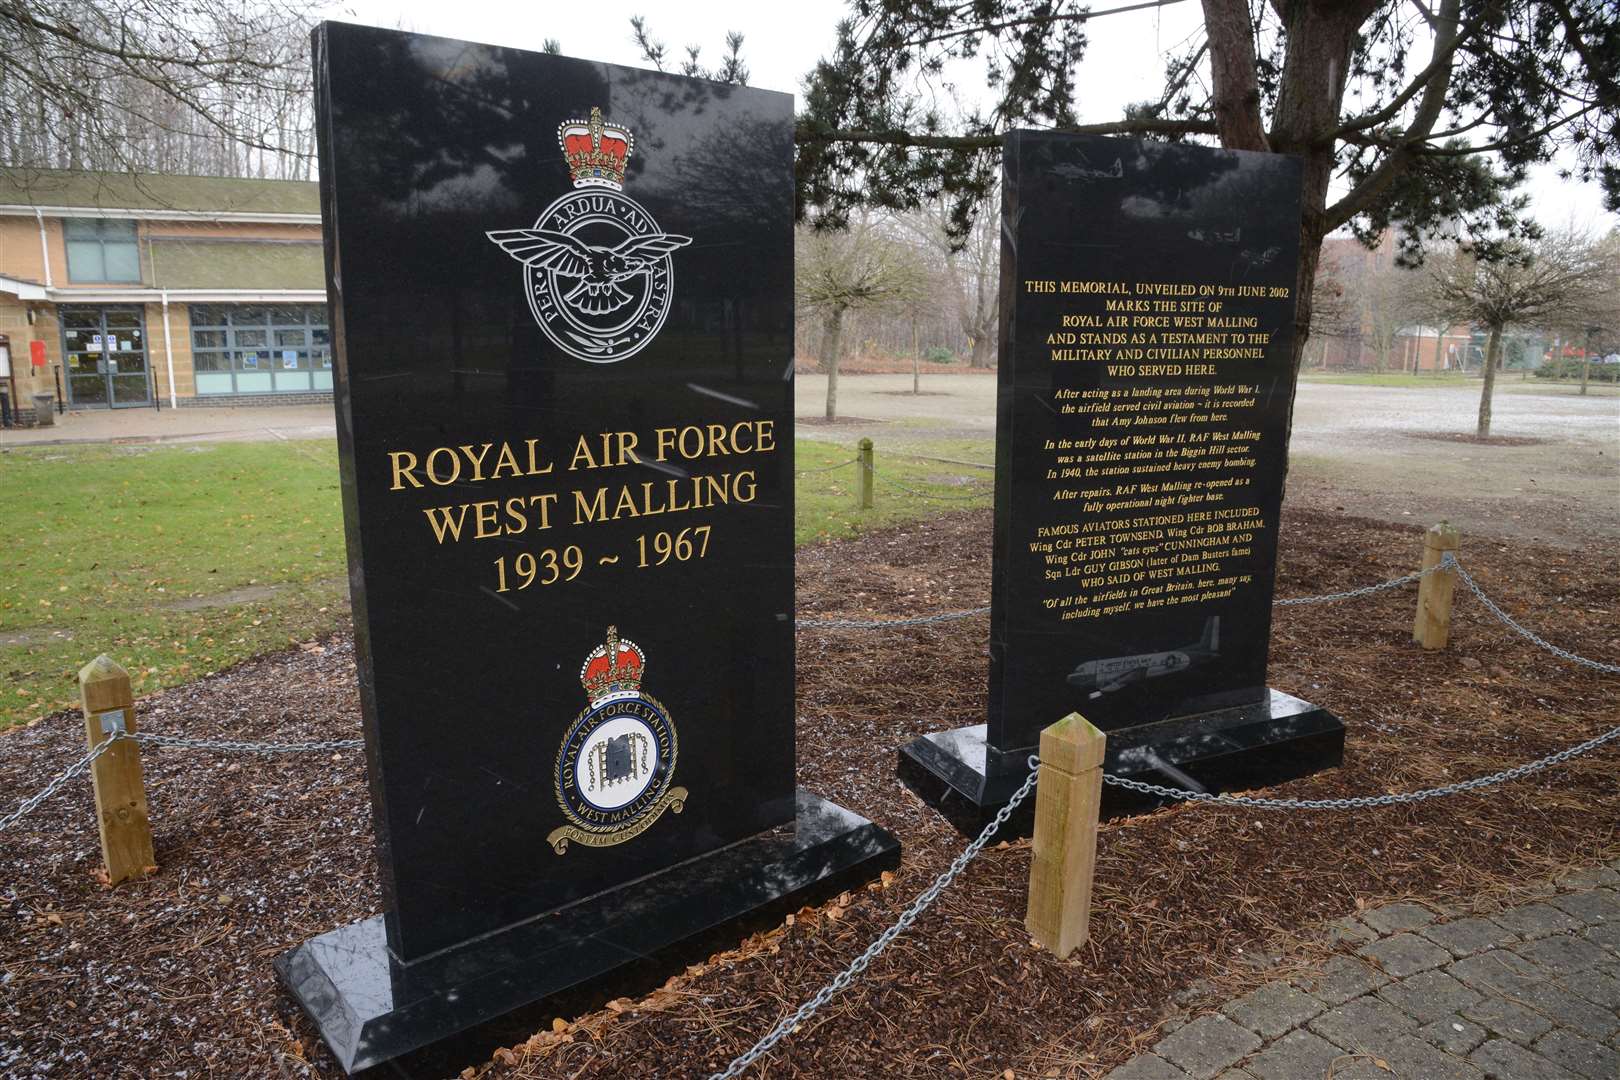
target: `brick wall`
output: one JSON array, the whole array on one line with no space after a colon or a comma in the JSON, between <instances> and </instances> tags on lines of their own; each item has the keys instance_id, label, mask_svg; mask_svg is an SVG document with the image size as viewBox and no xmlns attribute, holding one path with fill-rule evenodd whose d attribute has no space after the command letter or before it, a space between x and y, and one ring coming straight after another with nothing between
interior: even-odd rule
<instances>
[{"instance_id":1,"label":"brick wall","mask_svg":"<svg viewBox=\"0 0 1620 1080\"><path fill-rule=\"evenodd\" d=\"M242 407L282 406L316 404L330 404L333 400L332 391L308 391L302 392L246 394L242 395L218 395L179 397L178 403L181 408L194 407L233 408Z\"/></svg>"}]
</instances>

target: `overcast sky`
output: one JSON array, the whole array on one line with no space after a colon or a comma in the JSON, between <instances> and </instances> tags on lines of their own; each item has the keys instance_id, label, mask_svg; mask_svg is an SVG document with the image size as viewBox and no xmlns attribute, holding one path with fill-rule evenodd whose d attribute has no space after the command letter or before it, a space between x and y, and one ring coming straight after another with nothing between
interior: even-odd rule
<instances>
[{"instance_id":1,"label":"overcast sky","mask_svg":"<svg viewBox=\"0 0 1620 1080\"><path fill-rule=\"evenodd\" d=\"M755 0L689 0L679 4L649 0L592 0L586 3L515 3L505 0L354 0L328 9L332 18L536 50L550 37L559 41L566 56L645 67L631 36L630 15L644 14L654 37L680 56L688 44L700 45L705 62L718 62L728 29L745 34L744 54L753 86L799 94L803 77L833 45L836 24L849 11L843 0L795 0L765 5ZM1199 3L1184 0L1162 8L1102 17L1087 27L1089 46L1077 71L1082 122L1101 122L1120 118L1125 104L1157 97L1163 78L1163 55L1196 31L1202 19ZM1599 188L1560 180L1552 167L1535 170L1530 187L1538 219L1547 226L1582 225L1605 231L1620 222L1603 211ZM976 65L961 71L960 95L969 101L985 90L970 83L983 69ZM1100 0L1095 9L1116 5Z\"/></svg>"}]
</instances>

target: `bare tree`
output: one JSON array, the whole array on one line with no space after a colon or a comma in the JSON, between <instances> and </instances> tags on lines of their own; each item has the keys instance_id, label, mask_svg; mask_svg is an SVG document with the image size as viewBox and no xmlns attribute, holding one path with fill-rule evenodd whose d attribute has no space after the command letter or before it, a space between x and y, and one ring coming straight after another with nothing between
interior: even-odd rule
<instances>
[{"instance_id":1,"label":"bare tree","mask_svg":"<svg viewBox=\"0 0 1620 1080\"><path fill-rule=\"evenodd\" d=\"M1216 140L1226 148L1296 155L1304 166L1295 342L1297 365L1311 330L1313 287L1322 238L1344 225L1369 238L1398 221L1412 242L1490 225L1528 237L1530 229L1506 195L1531 165L1566 150L1574 174L1602 182L1611 207L1620 205L1620 53L1615 47L1614 0L1205 0L1201 29L1165 56L1163 88L1114 120L1082 124L1077 67L1086 51L1089 22L1147 6L1022 0L851 0L834 47L807 78L797 130L800 205L834 227L856 205L905 209L942 195L952 200L960 236L995 177L1003 134L1020 127L1183 140ZM957 63L980 64L988 92L979 108L955 118L938 104Z\"/></svg>"},{"instance_id":2,"label":"bare tree","mask_svg":"<svg viewBox=\"0 0 1620 1080\"><path fill-rule=\"evenodd\" d=\"M975 214L973 226L964 238L955 235L950 202L937 198L915 211L892 215L894 222L937 257L951 301L950 307L968 344L970 368L989 368L998 332L1000 239L997 189L993 188Z\"/></svg>"},{"instance_id":3,"label":"bare tree","mask_svg":"<svg viewBox=\"0 0 1620 1080\"><path fill-rule=\"evenodd\" d=\"M0 0L0 39L6 42L0 69L0 162L15 168L70 168L304 178L310 176L313 150L307 10L275 0L187 0L185 4L137 0Z\"/></svg>"},{"instance_id":4,"label":"bare tree","mask_svg":"<svg viewBox=\"0 0 1620 1080\"><path fill-rule=\"evenodd\" d=\"M1508 327L1575 322L1612 287L1616 268L1613 252L1577 230L1564 230L1531 243L1515 241L1495 247L1486 258L1476 249L1460 248L1434 259L1429 271L1428 292L1437 308L1454 320L1482 327L1489 333L1476 434L1483 439L1490 434L1492 402L1496 373L1501 361L1503 331Z\"/></svg>"},{"instance_id":5,"label":"bare tree","mask_svg":"<svg viewBox=\"0 0 1620 1080\"><path fill-rule=\"evenodd\" d=\"M1415 324L1422 322L1427 311L1421 274L1411 269L1378 259L1374 261L1363 261L1346 274L1347 296L1363 338L1372 346L1376 371L1381 373L1390 368L1397 340Z\"/></svg>"},{"instance_id":6,"label":"bare tree","mask_svg":"<svg viewBox=\"0 0 1620 1080\"><path fill-rule=\"evenodd\" d=\"M795 269L795 294L801 310L822 320L821 368L827 375L826 419L836 419L838 370L845 316L851 311L897 307L921 298L927 290L928 276L925 264L911 246L886 233L873 218L862 216L852 221L848 229L840 232L800 230L796 246Z\"/></svg>"}]
</instances>

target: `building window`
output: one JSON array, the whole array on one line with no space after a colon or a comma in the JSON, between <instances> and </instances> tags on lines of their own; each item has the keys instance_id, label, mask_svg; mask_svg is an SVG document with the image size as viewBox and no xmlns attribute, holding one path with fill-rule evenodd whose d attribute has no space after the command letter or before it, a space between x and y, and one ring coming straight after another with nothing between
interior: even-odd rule
<instances>
[{"instance_id":1,"label":"building window","mask_svg":"<svg viewBox=\"0 0 1620 1080\"><path fill-rule=\"evenodd\" d=\"M139 283L141 279L139 252L135 222L131 220L64 218L68 272L70 281L78 283Z\"/></svg>"},{"instance_id":2,"label":"building window","mask_svg":"<svg viewBox=\"0 0 1620 1080\"><path fill-rule=\"evenodd\" d=\"M193 360L198 396L330 390L332 361L325 305L232 306L216 305L193 305L190 309Z\"/></svg>"}]
</instances>

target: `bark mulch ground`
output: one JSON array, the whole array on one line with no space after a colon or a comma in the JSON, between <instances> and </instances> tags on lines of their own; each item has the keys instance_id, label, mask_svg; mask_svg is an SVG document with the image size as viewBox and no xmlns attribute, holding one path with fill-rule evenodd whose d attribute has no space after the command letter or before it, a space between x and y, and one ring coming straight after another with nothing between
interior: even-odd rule
<instances>
[{"instance_id":1,"label":"bark mulch ground","mask_svg":"<svg viewBox=\"0 0 1620 1080\"><path fill-rule=\"evenodd\" d=\"M1029 862L1028 842L994 846L862 978L753 1071L759 1077L1094 1077L1151 1043L1164 1023L1261 980L1254 960L1307 963L1331 947L1320 928L1366 904L1401 898L1474 907L1510 899L1562 869L1620 855L1620 798L1609 748L1488 792L1375 811L1272 814L1186 806L1105 825L1100 842L1091 942L1064 962L1033 946L1021 926ZM375 913L378 903L363 766L358 752L270 759L148 747L145 757L161 872L111 891L97 883L99 855L88 788L81 780L0 838L0 1072L6 1077L331 1077L339 1074L313 1030L274 985L271 958L312 935ZM897 874L763 931L652 988L547 1022L506 1049L473 1053L438 1074L488 1078L697 1077L722 1066L857 955L960 850L963 841L894 780L894 749L919 733L977 722L985 711L985 620L981 617L915 629L800 633L798 754L801 782L894 830L906 848ZM1406 790L1471 777L1544 755L1620 723L1618 680L1563 663L1511 636L1469 596L1459 598L1452 649L1426 655L1410 643L1411 588L1346 603L1281 609L1274 625L1272 684L1338 712L1349 730L1345 767L1276 789L1285 796L1324 797ZM800 552L800 616L894 617L986 604L989 514L970 512ZM350 644L342 637L265 658L141 702L145 728L177 735L281 740L353 737L359 726ZM1561 645L1603 660L1620 656L1620 562L1610 555L1503 546L1465 537L1464 562L1505 607ZM1278 597L1330 592L1399 576L1418 562L1420 530L1305 510L1285 514ZM62 713L0 739L0 807L9 808L77 757L82 721Z\"/></svg>"}]
</instances>

